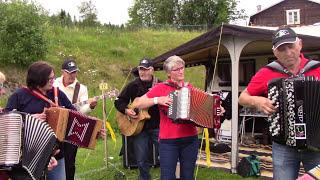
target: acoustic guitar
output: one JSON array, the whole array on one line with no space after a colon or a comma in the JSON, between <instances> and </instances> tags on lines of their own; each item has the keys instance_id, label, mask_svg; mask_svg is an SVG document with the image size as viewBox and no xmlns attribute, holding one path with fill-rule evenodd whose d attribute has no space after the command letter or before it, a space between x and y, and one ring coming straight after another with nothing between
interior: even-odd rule
<instances>
[{"instance_id":1,"label":"acoustic guitar","mask_svg":"<svg viewBox=\"0 0 320 180\"><path fill-rule=\"evenodd\" d=\"M118 111L116 115L116 118L118 126L122 134L126 136L133 136L138 134L142 131L144 124L145 121L151 118L152 117L148 114L148 110L146 109L142 109L140 110L135 106L138 98L135 98L133 102L128 106L128 108L134 110L137 114L138 112L138 118L134 119Z\"/></svg>"}]
</instances>

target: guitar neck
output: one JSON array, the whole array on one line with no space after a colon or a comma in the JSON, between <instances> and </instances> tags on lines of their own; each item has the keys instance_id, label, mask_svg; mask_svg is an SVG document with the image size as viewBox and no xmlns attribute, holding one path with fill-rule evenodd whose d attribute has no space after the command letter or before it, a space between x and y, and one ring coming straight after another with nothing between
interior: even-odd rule
<instances>
[{"instance_id":1,"label":"guitar neck","mask_svg":"<svg viewBox=\"0 0 320 180\"><path fill-rule=\"evenodd\" d=\"M79 102L72 104L75 106L82 106L89 103L89 99L84 101ZM103 95L99 95L101 96L95 96L92 98L90 98L96 101L101 99L105 96Z\"/></svg>"},{"instance_id":2,"label":"guitar neck","mask_svg":"<svg viewBox=\"0 0 320 180\"><path fill-rule=\"evenodd\" d=\"M79 107L89 103L90 99L91 100L97 101L105 97L114 98L112 97L117 97L118 95L118 90L115 89L115 90L110 91L104 94L98 96L94 96L94 97L84 101L78 102L73 104L74 106Z\"/></svg>"}]
</instances>

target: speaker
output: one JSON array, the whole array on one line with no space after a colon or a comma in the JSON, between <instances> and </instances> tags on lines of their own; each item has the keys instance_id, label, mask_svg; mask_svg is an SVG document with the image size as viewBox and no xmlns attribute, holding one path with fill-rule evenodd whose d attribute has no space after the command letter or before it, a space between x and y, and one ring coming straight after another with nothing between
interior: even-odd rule
<instances>
[{"instance_id":1,"label":"speaker","mask_svg":"<svg viewBox=\"0 0 320 180\"><path fill-rule=\"evenodd\" d=\"M126 136L122 135L122 152L123 164L124 168L128 168L129 169L133 168L137 168L137 162L135 156L133 145L134 141L133 140L134 136ZM152 167L157 167L160 165L159 160L159 152L157 151L156 150L155 146L150 139L149 143L148 162Z\"/></svg>"}]
</instances>

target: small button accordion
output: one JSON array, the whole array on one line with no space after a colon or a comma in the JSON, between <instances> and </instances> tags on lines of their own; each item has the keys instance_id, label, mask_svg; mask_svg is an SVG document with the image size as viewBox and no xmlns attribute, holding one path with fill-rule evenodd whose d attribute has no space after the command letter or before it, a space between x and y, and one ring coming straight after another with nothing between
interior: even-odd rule
<instances>
[{"instance_id":1,"label":"small button accordion","mask_svg":"<svg viewBox=\"0 0 320 180\"><path fill-rule=\"evenodd\" d=\"M314 149L320 150L320 105L319 107L320 99L320 81L310 76L306 77L284 78L275 79L269 82L268 87L268 98L273 101L277 111L269 116L268 119L270 125L269 129L273 139L294 147Z\"/></svg>"},{"instance_id":2,"label":"small button accordion","mask_svg":"<svg viewBox=\"0 0 320 180\"><path fill-rule=\"evenodd\" d=\"M168 116L173 122L178 123L193 123L197 125L202 127L219 129L221 125L220 123L221 107L220 109L221 101L220 96L207 93L199 89L195 88L182 87L181 89L172 91L168 96L173 99L173 103L169 106L168 111Z\"/></svg>"},{"instance_id":3,"label":"small button accordion","mask_svg":"<svg viewBox=\"0 0 320 180\"><path fill-rule=\"evenodd\" d=\"M94 117L88 116L76 111L63 108L59 107L52 107L45 110L46 115L48 124L50 125L56 134L59 141L64 141L84 148L93 149L95 148L97 135L101 129L103 125L102 121Z\"/></svg>"}]
</instances>

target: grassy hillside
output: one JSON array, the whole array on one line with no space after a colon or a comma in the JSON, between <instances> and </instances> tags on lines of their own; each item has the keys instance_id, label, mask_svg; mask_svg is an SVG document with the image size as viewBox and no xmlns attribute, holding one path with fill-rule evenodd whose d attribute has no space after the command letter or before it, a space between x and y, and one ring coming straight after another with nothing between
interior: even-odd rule
<instances>
[{"instance_id":1,"label":"grassy hillside","mask_svg":"<svg viewBox=\"0 0 320 180\"><path fill-rule=\"evenodd\" d=\"M170 30L154 31L156 30L143 29L136 31L123 30L119 29L101 28L73 28L53 27L49 26L46 34L49 45L48 53L45 60L51 63L55 68L56 72L56 76L60 76L60 69L63 59L70 56L76 58L80 71L78 77L80 81L88 86L90 96L98 95L100 92L98 87L101 82L107 82L110 87L120 89L134 77L130 76L130 69L136 66L141 58L146 57L153 58L201 34L201 32L185 32ZM8 81L23 84L25 83L25 77L26 69L18 69L14 67L0 67L0 70L4 72L8 77ZM186 72L186 79L199 87L204 87L204 67L189 68ZM100 107L93 114L102 118ZM167 78L163 72L155 73L162 79ZM1 104L5 104L5 100L1 100ZM111 115L111 120L113 125L113 115Z\"/></svg>"}]
</instances>

